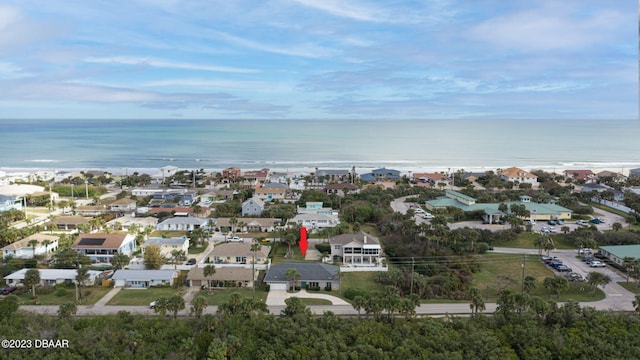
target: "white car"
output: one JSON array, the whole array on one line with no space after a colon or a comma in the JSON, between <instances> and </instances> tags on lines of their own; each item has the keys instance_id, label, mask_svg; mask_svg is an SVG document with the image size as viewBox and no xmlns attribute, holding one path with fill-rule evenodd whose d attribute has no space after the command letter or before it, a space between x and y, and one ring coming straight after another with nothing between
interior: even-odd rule
<instances>
[{"instance_id":1,"label":"white car","mask_svg":"<svg viewBox=\"0 0 640 360\"><path fill-rule=\"evenodd\" d=\"M413 210L415 211L413 212L418 213L422 213L425 211L421 208L417 208Z\"/></svg>"},{"instance_id":2,"label":"white car","mask_svg":"<svg viewBox=\"0 0 640 360\"><path fill-rule=\"evenodd\" d=\"M243 238L241 238L236 236L232 236L234 237L229 237L227 240L230 242L243 242Z\"/></svg>"},{"instance_id":3,"label":"white car","mask_svg":"<svg viewBox=\"0 0 640 360\"><path fill-rule=\"evenodd\" d=\"M606 265L600 261L596 260L594 260L589 263L589 266L594 267L606 267Z\"/></svg>"},{"instance_id":4,"label":"white car","mask_svg":"<svg viewBox=\"0 0 640 360\"><path fill-rule=\"evenodd\" d=\"M590 248L583 248L579 250L579 254L592 254L593 252L594 251Z\"/></svg>"},{"instance_id":5,"label":"white car","mask_svg":"<svg viewBox=\"0 0 640 360\"><path fill-rule=\"evenodd\" d=\"M422 215L422 218L425 219L433 219L434 217L435 216L430 213L426 213Z\"/></svg>"}]
</instances>

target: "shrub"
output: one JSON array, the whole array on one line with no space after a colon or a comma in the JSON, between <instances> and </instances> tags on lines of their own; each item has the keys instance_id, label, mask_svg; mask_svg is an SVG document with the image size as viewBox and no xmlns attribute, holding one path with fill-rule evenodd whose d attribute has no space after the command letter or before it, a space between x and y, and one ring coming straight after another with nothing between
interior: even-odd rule
<instances>
[{"instance_id":1,"label":"shrub","mask_svg":"<svg viewBox=\"0 0 640 360\"><path fill-rule=\"evenodd\" d=\"M357 296L363 296L363 297L367 295L366 291L360 288L354 287L350 288L348 288L344 293L344 295L347 299L352 300Z\"/></svg>"},{"instance_id":2,"label":"shrub","mask_svg":"<svg viewBox=\"0 0 640 360\"><path fill-rule=\"evenodd\" d=\"M62 288L58 288L55 292L54 295L57 297L63 297L67 295L67 290L66 290Z\"/></svg>"},{"instance_id":3,"label":"shrub","mask_svg":"<svg viewBox=\"0 0 640 360\"><path fill-rule=\"evenodd\" d=\"M330 253L331 251L330 244L328 243L319 243L315 245L316 249L321 253Z\"/></svg>"}]
</instances>

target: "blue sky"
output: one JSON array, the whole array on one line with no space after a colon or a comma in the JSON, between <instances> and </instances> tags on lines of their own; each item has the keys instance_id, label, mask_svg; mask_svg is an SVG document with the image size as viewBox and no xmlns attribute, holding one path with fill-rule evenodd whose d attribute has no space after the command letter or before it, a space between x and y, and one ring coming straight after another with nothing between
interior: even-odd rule
<instances>
[{"instance_id":1,"label":"blue sky","mask_svg":"<svg viewBox=\"0 0 640 360\"><path fill-rule=\"evenodd\" d=\"M638 119L638 4L636 0L512 0L357 1L335 0L211 1L172 0L80 1L4 0L0 5L0 118L150 118L231 119L235 118L378 119L556 119Z\"/></svg>"}]
</instances>

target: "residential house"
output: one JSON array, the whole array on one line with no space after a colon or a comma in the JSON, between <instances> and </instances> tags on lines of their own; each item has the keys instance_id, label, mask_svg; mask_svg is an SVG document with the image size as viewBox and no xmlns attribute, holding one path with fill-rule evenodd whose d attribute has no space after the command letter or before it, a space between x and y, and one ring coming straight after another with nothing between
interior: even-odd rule
<instances>
[{"instance_id":1,"label":"residential house","mask_svg":"<svg viewBox=\"0 0 640 360\"><path fill-rule=\"evenodd\" d=\"M90 234L80 234L71 247L80 254L88 256L93 263L110 263L114 255L121 253L130 256L136 249L136 245L135 236L128 234L117 234L94 233Z\"/></svg>"},{"instance_id":2,"label":"residential house","mask_svg":"<svg viewBox=\"0 0 640 360\"><path fill-rule=\"evenodd\" d=\"M286 189L290 188L285 184L281 183L267 183L263 185L262 184L262 188L269 189Z\"/></svg>"},{"instance_id":3,"label":"residential house","mask_svg":"<svg viewBox=\"0 0 640 360\"><path fill-rule=\"evenodd\" d=\"M335 195L339 197L344 197L345 195L356 194L360 192L360 190L358 186L354 184L350 183L336 183L334 184L330 184L325 187L324 190L328 195Z\"/></svg>"},{"instance_id":4,"label":"residential house","mask_svg":"<svg viewBox=\"0 0 640 360\"><path fill-rule=\"evenodd\" d=\"M148 288L154 286L170 286L174 284L180 272L176 270L131 270L125 269L123 270L118 270L112 275L111 279L114 283L114 287L131 288Z\"/></svg>"},{"instance_id":5,"label":"residential house","mask_svg":"<svg viewBox=\"0 0 640 360\"><path fill-rule=\"evenodd\" d=\"M259 170L249 170L244 172L243 175L244 179L250 181L254 181L257 183L261 183L266 181L269 175L270 169L266 168L263 168Z\"/></svg>"},{"instance_id":6,"label":"residential house","mask_svg":"<svg viewBox=\"0 0 640 360\"><path fill-rule=\"evenodd\" d=\"M565 170L563 173L565 179L572 179L579 182L593 182L596 178L595 172L594 174L592 170Z\"/></svg>"},{"instance_id":7,"label":"residential house","mask_svg":"<svg viewBox=\"0 0 640 360\"><path fill-rule=\"evenodd\" d=\"M12 196L0 195L0 212L12 210L13 209L18 210L22 210L23 208L23 198L15 196Z\"/></svg>"},{"instance_id":8,"label":"residential house","mask_svg":"<svg viewBox=\"0 0 640 360\"><path fill-rule=\"evenodd\" d=\"M237 232L274 232L280 224L281 219L277 218L247 218L244 217L235 219L238 221L233 227ZM212 219L213 225L221 231L230 231L233 229L229 218L218 218L216 219Z\"/></svg>"},{"instance_id":9,"label":"residential house","mask_svg":"<svg viewBox=\"0 0 640 360\"><path fill-rule=\"evenodd\" d=\"M204 276L204 267L194 267L189 272L186 279L190 287L203 288L209 286L213 288L238 287L242 287L249 288L253 287L254 278L256 279L259 271L250 267L216 267L215 274L207 277Z\"/></svg>"},{"instance_id":10,"label":"residential house","mask_svg":"<svg viewBox=\"0 0 640 360\"><path fill-rule=\"evenodd\" d=\"M330 169L320 169L316 168L314 174L316 179L320 180L321 182L336 181L342 182L350 180L350 170Z\"/></svg>"},{"instance_id":11,"label":"residential house","mask_svg":"<svg viewBox=\"0 0 640 360\"><path fill-rule=\"evenodd\" d=\"M633 176L637 176L640 177L640 168L629 169L629 177Z\"/></svg>"},{"instance_id":12,"label":"residential house","mask_svg":"<svg viewBox=\"0 0 640 360\"><path fill-rule=\"evenodd\" d=\"M257 198L250 198L242 203L242 216L249 216L253 215L253 216L257 215L257 216L261 215L265 208L265 203L261 200Z\"/></svg>"},{"instance_id":13,"label":"residential house","mask_svg":"<svg viewBox=\"0 0 640 360\"><path fill-rule=\"evenodd\" d=\"M374 267L382 265L382 250L380 242L378 238L361 231L355 234L344 234L333 237L329 239L331 250L331 259L337 259L347 266L366 267Z\"/></svg>"},{"instance_id":14,"label":"residential house","mask_svg":"<svg viewBox=\"0 0 640 360\"><path fill-rule=\"evenodd\" d=\"M235 167L231 167L223 170L222 171L222 179L227 181L227 182L235 180L237 178L241 177L241 171L239 168Z\"/></svg>"},{"instance_id":15,"label":"residential house","mask_svg":"<svg viewBox=\"0 0 640 360\"><path fill-rule=\"evenodd\" d=\"M159 230L189 231L191 231L207 225L209 219L202 219L193 217L183 216L178 216L169 218L157 224L156 229Z\"/></svg>"},{"instance_id":16,"label":"residential house","mask_svg":"<svg viewBox=\"0 0 640 360\"><path fill-rule=\"evenodd\" d=\"M429 183L435 185L442 183L446 185L450 185L450 180L446 174L442 173L413 173L413 179L420 182L425 183Z\"/></svg>"},{"instance_id":17,"label":"residential house","mask_svg":"<svg viewBox=\"0 0 640 360\"><path fill-rule=\"evenodd\" d=\"M338 266L314 262L289 262L271 266L267 272L263 281L269 285L271 290L287 290L290 286L292 282L287 275L291 268L299 275L296 285L303 288L310 287L319 287L325 290L339 290L340 285L339 268Z\"/></svg>"},{"instance_id":18,"label":"residential house","mask_svg":"<svg viewBox=\"0 0 640 360\"><path fill-rule=\"evenodd\" d=\"M504 169L498 172L498 174L502 180L509 182L517 183L522 184L522 183L537 184L537 176L529 172L519 168L515 167L509 167L511 168Z\"/></svg>"},{"instance_id":19,"label":"residential house","mask_svg":"<svg viewBox=\"0 0 640 360\"><path fill-rule=\"evenodd\" d=\"M176 214L181 214L180 216L190 216L196 213L192 207L170 206L158 206L156 207L152 207L148 209L148 212L155 215L162 213L171 213L175 216L179 216Z\"/></svg>"},{"instance_id":20,"label":"residential house","mask_svg":"<svg viewBox=\"0 0 640 360\"><path fill-rule=\"evenodd\" d=\"M141 230L149 226L155 229L159 219L151 216L143 217L121 216L123 217L118 217L106 223L106 226L110 228L115 230L119 230L128 231L132 225L137 225Z\"/></svg>"},{"instance_id":21,"label":"residential house","mask_svg":"<svg viewBox=\"0 0 640 360\"><path fill-rule=\"evenodd\" d=\"M167 258L173 258L172 252L175 250L182 251L185 255L188 254L188 250L190 245L190 240L186 237L160 238L152 237L147 239L141 247L143 254L145 250L149 245L153 244L157 245L160 249L161 255Z\"/></svg>"},{"instance_id":22,"label":"residential house","mask_svg":"<svg viewBox=\"0 0 640 360\"><path fill-rule=\"evenodd\" d=\"M164 183L165 178L173 176L179 169L178 167L172 166L165 166L161 168L160 168L162 176L162 180Z\"/></svg>"},{"instance_id":23,"label":"residential house","mask_svg":"<svg viewBox=\"0 0 640 360\"><path fill-rule=\"evenodd\" d=\"M58 230L73 230L77 229L78 225L85 224L89 225L89 219L81 216L59 216L51 220L51 223L55 225Z\"/></svg>"},{"instance_id":24,"label":"residential house","mask_svg":"<svg viewBox=\"0 0 640 360\"><path fill-rule=\"evenodd\" d=\"M265 202L273 201L275 200L284 201L287 189L277 188L257 188L254 193L254 197L261 200Z\"/></svg>"},{"instance_id":25,"label":"residential house","mask_svg":"<svg viewBox=\"0 0 640 360\"><path fill-rule=\"evenodd\" d=\"M146 188L137 188L131 189L131 194L132 196L141 197L153 196L157 194L163 193L165 191L164 189L156 188L150 188L144 187Z\"/></svg>"},{"instance_id":26,"label":"residential house","mask_svg":"<svg viewBox=\"0 0 640 360\"><path fill-rule=\"evenodd\" d=\"M89 205L87 206L80 206L76 207L75 212L77 215L82 216L86 216L93 217L102 215L107 214L111 212L110 208L105 205Z\"/></svg>"},{"instance_id":27,"label":"residential house","mask_svg":"<svg viewBox=\"0 0 640 360\"><path fill-rule=\"evenodd\" d=\"M263 245L259 245L259 249L254 253L251 249L252 245L251 243L229 242L216 245L209 255L209 261L215 264L252 264L255 255L255 264L264 264L268 263L268 256L270 251L270 247Z\"/></svg>"},{"instance_id":28,"label":"residential house","mask_svg":"<svg viewBox=\"0 0 640 360\"><path fill-rule=\"evenodd\" d=\"M325 228L336 227L339 223L339 218L335 216L323 214L297 214L294 218L290 219L288 223L306 227L309 231L316 230L321 230Z\"/></svg>"},{"instance_id":29,"label":"residential house","mask_svg":"<svg viewBox=\"0 0 640 360\"><path fill-rule=\"evenodd\" d=\"M136 201L132 199L128 198L122 198L115 201L110 204L110 209L112 212L123 213L121 214L127 213L131 213L135 212L136 208Z\"/></svg>"},{"instance_id":30,"label":"residential house","mask_svg":"<svg viewBox=\"0 0 640 360\"><path fill-rule=\"evenodd\" d=\"M38 269L40 277L40 285L45 286L52 286L58 284L65 284L63 283L71 284L76 283L76 277L78 273L76 269ZM4 279L8 286L17 286L24 285L24 281L28 268L24 268L8 275ZM97 278L101 275L101 271L92 270L88 270L89 278L82 285L90 285L94 284Z\"/></svg>"},{"instance_id":31,"label":"residential house","mask_svg":"<svg viewBox=\"0 0 640 360\"><path fill-rule=\"evenodd\" d=\"M58 237L56 236L48 235L40 233L36 233L25 238L10 244L2 248L3 259L10 257L25 259L30 259L34 257L34 255L43 255L57 250L58 246ZM31 244L32 241L36 241L34 245Z\"/></svg>"},{"instance_id":32,"label":"residential house","mask_svg":"<svg viewBox=\"0 0 640 360\"><path fill-rule=\"evenodd\" d=\"M360 175L360 180L367 182L375 182L392 181L400 179L400 171L392 169L380 168L379 169L375 169L370 173Z\"/></svg>"},{"instance_id":33,"label":"residential house","mask_svg":"<svg viewBox=\"0 0 640 360\"><path fill-rule=\"evenodd\" d=\"M298 206L296 210L298 214L323 214L336 217L338 216L338 211L327 207L323 207L323 202L306 202L304 207Z\"/></svg>"}]
</instances>

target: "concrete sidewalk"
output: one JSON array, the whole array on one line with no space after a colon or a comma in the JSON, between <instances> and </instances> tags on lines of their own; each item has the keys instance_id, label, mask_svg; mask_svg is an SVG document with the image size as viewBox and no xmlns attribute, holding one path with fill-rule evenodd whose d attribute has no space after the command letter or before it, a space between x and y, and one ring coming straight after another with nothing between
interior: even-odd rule
<instances>
[{"instance_id":1,"label":"concrete sidewalk","mask_svg":"<svg viewBox=\"0 0 640 360\"><path fill-rule=\"evenodd\" d=\"M119 287L116 287L112 289L106 294L98 301L96 302L94 306L105 306L119 291L123 288Z\"/></svg>"}]
</instances>

